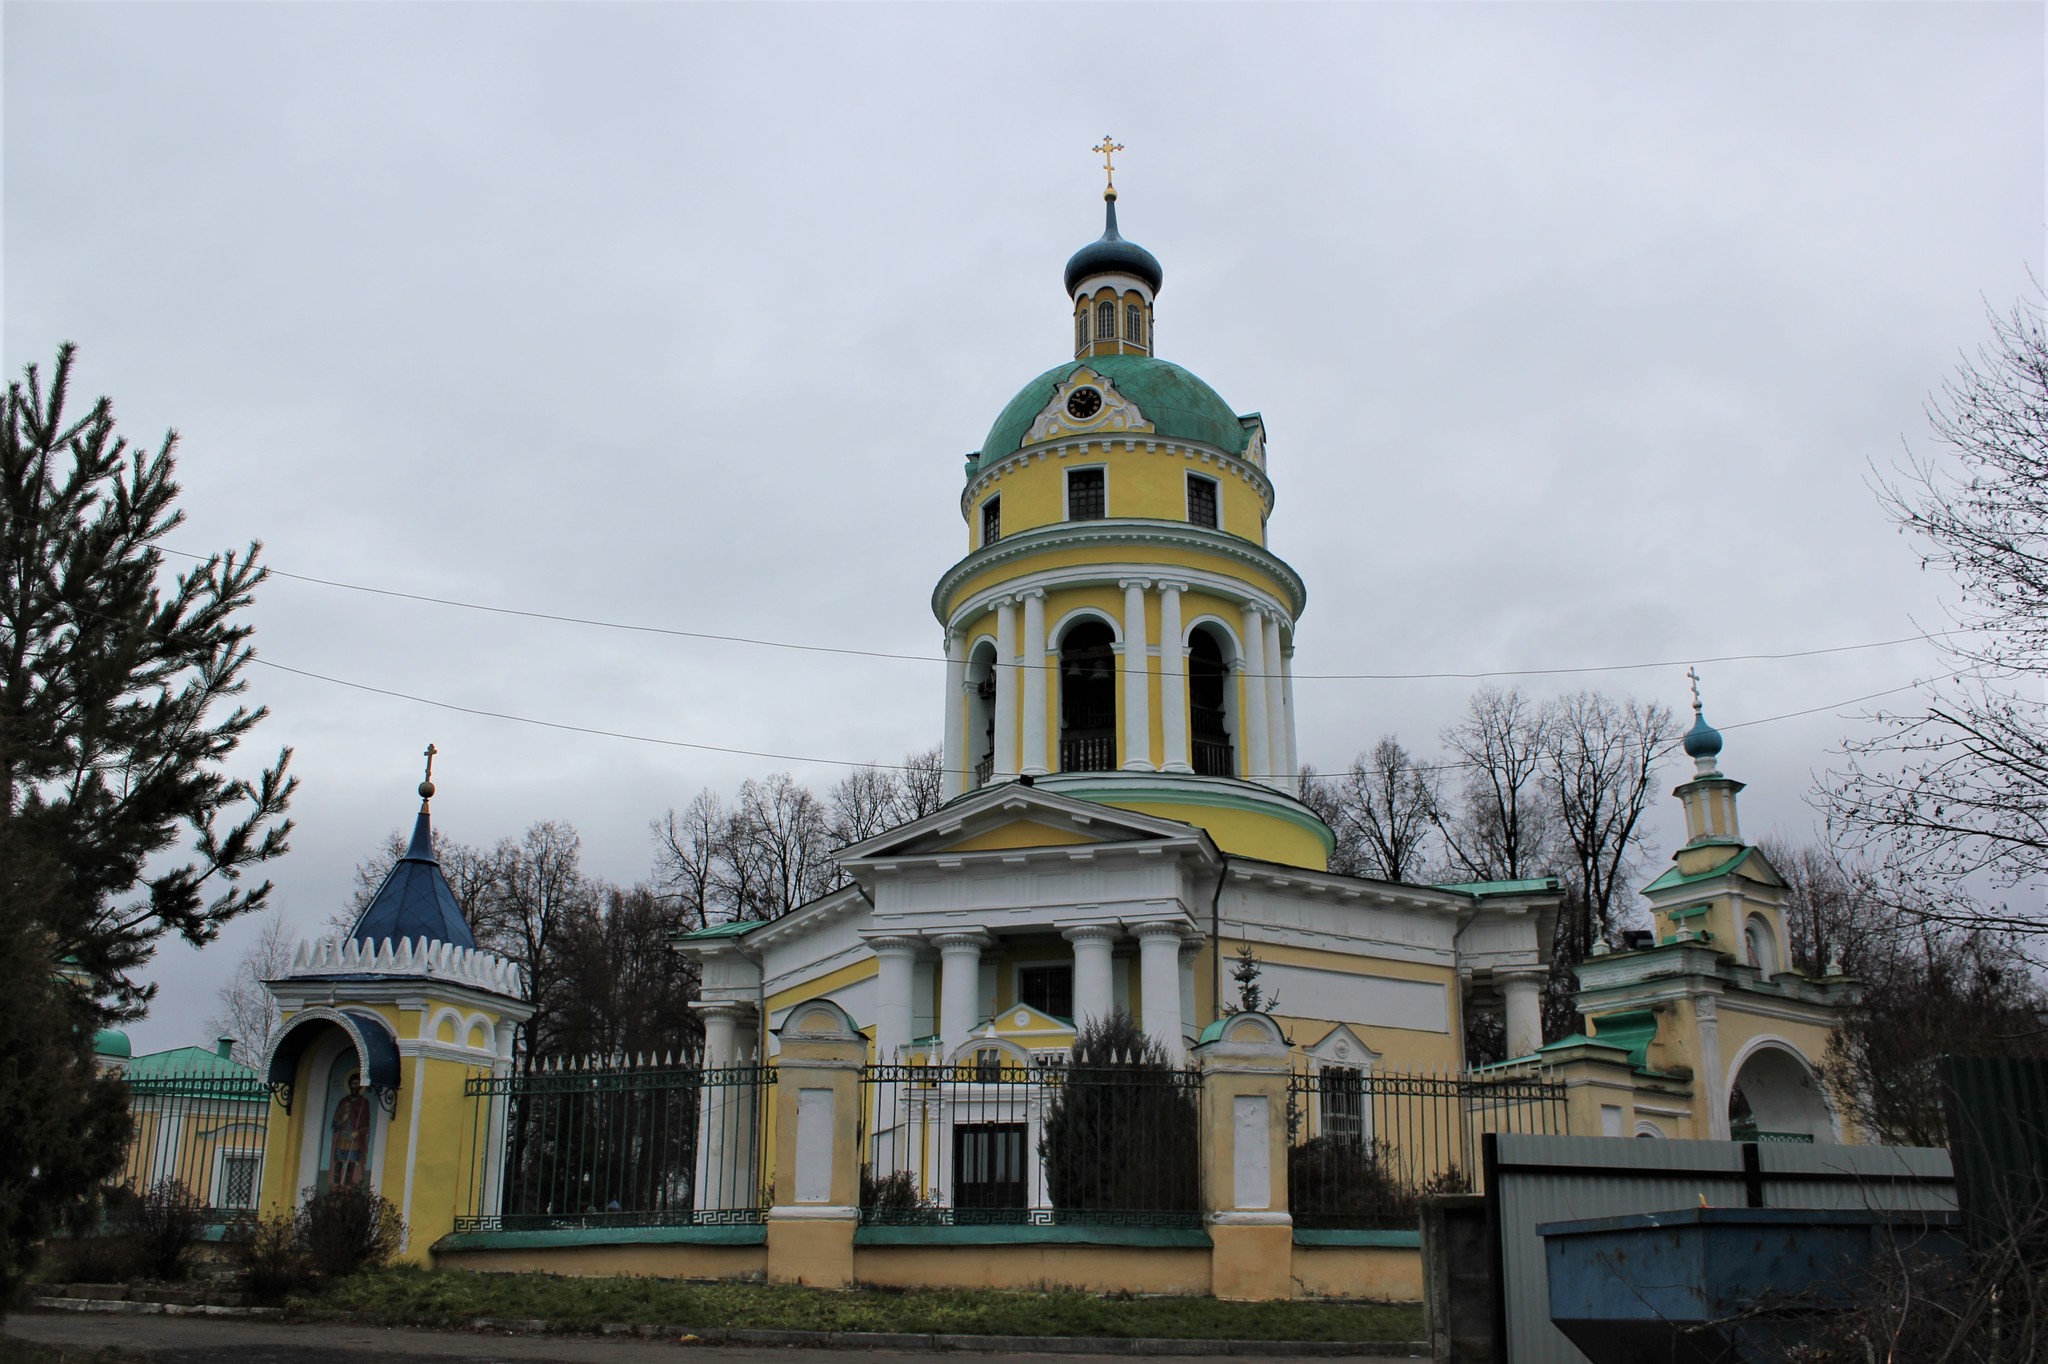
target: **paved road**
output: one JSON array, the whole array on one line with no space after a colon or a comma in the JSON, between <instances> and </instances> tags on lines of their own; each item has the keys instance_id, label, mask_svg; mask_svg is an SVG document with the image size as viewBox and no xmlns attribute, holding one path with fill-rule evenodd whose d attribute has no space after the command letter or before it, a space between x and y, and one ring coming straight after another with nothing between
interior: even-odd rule
<instances>
[{"instance_id":1,"label":"paved road","mask_svg":"<svg viewBox=\"0 0 2048 1364\"><path fill-rule=\"evenodd\" d=\"M627 1338L517 1337L328 1324L295 1325L266 1321L31 1312L6 1318L0 1334L52 1347L90 1352L111 1346L158 1364L356 1364L369 1360L400 1364L433 1364L453 1358L511 1364L675 1364L683 1350L710 1356L705 1364L836 1364L931 1357L913 1353L799 1348L697 1347ZM955 1354L963 1364L1106 1364L1116 1356ZM1225 1364L1215 1357L1148 1356L1146 1364ZM1255 1364L1259 1356L1229 1356L1229 1364ZM1308 1364L1294 1358L1285 1364Z\"/></svg>"}]
</instances>

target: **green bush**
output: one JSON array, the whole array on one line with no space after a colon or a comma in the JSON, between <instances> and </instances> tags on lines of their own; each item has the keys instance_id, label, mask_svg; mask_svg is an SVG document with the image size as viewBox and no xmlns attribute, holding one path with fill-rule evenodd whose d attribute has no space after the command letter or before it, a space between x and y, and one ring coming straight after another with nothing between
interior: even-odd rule
<instances>
[{"instance_id":1,"label":"green bush","mask_svg":"<svg viewBox=\"0 0 2048 1364\"><path fill-rule=\"evenodd\" d=\"M872 1214L875 1221L897 1225L934 1224L941 1221L936 1206L919 1193L916 1173L900 1169L877 1176L873 1165L864 1163L861 1169L860 1184L860 1206L864 1214Z\"/></svg>"},{"instance_id":2,"label":"green bush","mask_svg":"<svg viewBox=\"0 0 2048 1364\"><path fill-rule=\"evenodd\" d=\"M359 1184L309 1194L296 1215L293 1237L312 1274L320 1278L337 1278L387 1264L399 1249L405 1235L405 1223L392 1203Z\"/></svg>"},{"instance_id":3,"label":"green bush","mask_svg":"<svg viewBox=\"0 0 2048 1364\"><path fill-rule=\"evenodd\" d=\"M1056 1211L1194 1212L1200 1210L1197 1091L1179 1082L1179 1074L1164 1049L1121 1009L1105 1019L1085 1025L1077 1037L1058 1089L1047 1105L1039 1151L1044 1162L1048 1192Z\"/></svg>"}]
</instances>

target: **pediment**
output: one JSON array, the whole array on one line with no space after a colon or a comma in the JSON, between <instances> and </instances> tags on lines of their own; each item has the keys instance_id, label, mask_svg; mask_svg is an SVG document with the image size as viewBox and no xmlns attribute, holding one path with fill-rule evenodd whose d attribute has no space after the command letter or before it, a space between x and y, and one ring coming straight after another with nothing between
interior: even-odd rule
<instances>
[{"instance_id":1,"label":"pediment","mask_svg":"<svg viewBox=\"0 0 2048 1364\"><path fill-rule=\"evenodd\" d=\"M932 815L885 832L844 850L838 860L847 867L870 865L895 859L1053 847L1076 847L1187 840L1206 837L1200 829L1183 822L1135 813L1007 782L958 798Z\"/></svg>"},{"instance_id":2,"label":"pediment","mask_svg":"<svg viewBox=\"0 0 2048 1364\"><path fill-rule=\"evenodd\" d=\"M1105 434L1152 433L1155 427L1137 406L1117 390L1114 382L1085 365L1056 387L1053 397L1034 419L1023 440L1026 445L1072 436ZM1070 398L1078 389L1094 389L1097 398L1070 406Z\"/></svg>"}]
</instances>

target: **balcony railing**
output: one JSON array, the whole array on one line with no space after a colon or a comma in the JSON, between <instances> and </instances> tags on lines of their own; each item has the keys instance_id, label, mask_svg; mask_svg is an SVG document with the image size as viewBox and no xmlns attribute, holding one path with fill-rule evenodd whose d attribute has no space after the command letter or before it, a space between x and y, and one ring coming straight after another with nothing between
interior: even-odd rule
<instances>
[{"instance_id":1,"label":"balcony railing","mask_svg":"<svg viewBox=\"0 0 2048 1364\"><path fill-rule=\"evenodd\" d=\"M1197 774L1207 776L1235 776L1234 749L1227 739L1210 739L1197 736L1192 739L1192 757L1194 770Z\"/></svg>"},{"instance_id":2,"label":"balcony railing","mask_svg":"<svg viewBox=\"0 0 2048 1364\"><path fill-rule=\"evenodd\" d=\"M1070 732L1062 736L1060 747L1061 770L1070 772L1087 771L1110 771L1116 768L1114 732L1074 733Z\"/></svg>"}]
</instances>

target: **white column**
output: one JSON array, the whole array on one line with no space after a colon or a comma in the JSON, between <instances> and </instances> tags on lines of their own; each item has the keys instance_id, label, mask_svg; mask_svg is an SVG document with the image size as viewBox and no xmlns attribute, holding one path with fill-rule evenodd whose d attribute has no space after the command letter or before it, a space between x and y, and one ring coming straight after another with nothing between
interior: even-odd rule
<instances>
[{"instance_id":1,"label":"white column","mask_svg":"<svg viewBox=\"0 0 2048 1364\"><path fill-rule=\"evenodd\" d=\"M1718 1033L1718 1013L1716 1000L1710 996L1699 995L1693 997L1700 1047L1699 1063L1693 1085L1696 1105L1704 1106L1704 1114L1695 1109L1696 1128L1703 1128L1709 1140L1728 1140L1731 1134L1728 1110L1730 1079L1725 1073Z\"/></svg>"},{"instance_id":2,"label":"white column","mask_svg":"<svg viewBox=\"0 0 2048 1364\"><path fill-rule=\"evenodd\" d=\"M1161 682L1161 716L1163 744L1162 769L1169 772L1190 773L1190 729L1186 680L1186 649L1182 638L1181 595L1186 585L1162 580L1158 585L1160 593L1161 634L1160 674Z\"/></svg>"},{"instance_id":3,"label":"white column","mask_svg":"<svg viewBox=\"0 0 2048 1364\"><path fill-rule=\"evenodd\" d=\"M1018 771L1018 741L1017 632L1014 600L1005 596L996 602L997 616L996 660L993 670L996 686L994 701L994 720L995 724L992 781L1015 776Z\"/></svg>"},{"instance_id":4,"label":"white column","mask_svg":"<svg viewBox=\"0 0 2048 1364\"><path fill-rule=\"evenodd\" d=\"M979 1018L980 960L983 949L991 940L980 932L942 934L935 939L941 958L941 988L940 1033L943 1047L947 1053L967 1040Z\"/></svg>"},{"instance_id":5,"label":"white column","mask_svg":"<svg viewBox=\"0 0 2048 1364\"><path fill-rule=\"evenodd\" d=\"M712 1083L700 1088L699 1140L693 1179L693 1206L699 1210L750 1206L754 1196L750 1146L752 1111L756 1096L753 1088L729 1083ZM752 1012L743 1006L723 1002L698 1003L691 1006L701 1013L704 1031L704 1069L726 1070L743 1064L739 1028Z\"/></svg>"},{"instance_id":6,"label":"white column","mask_svg":"<svg viewBox=\"0 0 2048 1364\"><path fill-rule=\"evenodd\" d=\"M1062 935L1074 946L1073 1002L1076 1029L1109 1016L1115 1008L1112 963L1113 944L1119 932L1115 925L1082 925L1066 930Z\"/></svg>"},{"instance_id":7,"label":"white column","mask_svg":"<svg viewBox=\"0 0 2048 1364\"><path fill-rule=\"evenodd\" d=\"M1125 596L1124 621L1124 770L1155 770L1151 758L1149 704L1150 642L1146 597L1149 579L1120 580Z\"/></svg>"},{"instance_id":8,"label":"white column","mask_svg":"<svg viewBox=\"0 0 2048 1364\"><path fill-rule=\"evenodd\" d=\"M966 791L971 760L967 753L966 730L966 641L964 632L949 632L946 641L946 657L943 792L947 799Z\"/></svg>"},{"instance_id":9,"label":"white column","mask_svg":"<svg viewBox=\"0 0 2048 1364\"><path fill-rule=\"evenodd\" d=\"M1268 781L1273 768L1269 746L1270 732L1265 681L1264 632L1262 614L1257 606L1246 604L1242 616L1242 635L1244 655L1241 664L1243 706L1239 724L1245 750L1245 771L1251 780Z\"/></svg>"},{"instance_id":10,"label":"white column","mask_svg":"<svg viewBox=\"0 0 2048 1364\"><path fill-rule=\"evenodd\" d=\"M1291 666L1294 651L1291 642L1283 651L1281 664L1286 754L1289 777L1289 790L1298 797L1300 793L1300 765L1298 757L1297 715L1295 707Z\"/></svg>"},{"instance_id":11,"label":"white column","mask_svg":"<svg viewBox=\"0 0 2048 1364\"><path fill-rule=\"evenodd\" d=\"M923 949L923 942L913 935L870 938L869 945L877 957L877 986L875 1063L882 1065L900 1064L915 1035L913 1011L917 959Z\"/></svg>"},{"instance_id":12,"label":"white column","mask_svg":"<svg viewBox=\"0 0 2048 1364\"><path fill-rule=\"evenodd\" d=\"M1541 969L1495 972L1506 998L1506 1054L1511 1058L1532 1055L1542 1044L1542 1018L1541 995L1548 972Z\"/></svg>"},{"instance_id":13,"label":"white column","mask_svg":"<svg viewBox=\"0 0 2048 1364\"><path fill-rule=\"evenodd\" d=\"M486 1217L502 1214L503 1168L510 1104L509 1095L501 1093L494 1096L491 1104L485 1178L480 1206L475 1210ZM495 1029L495 1056L490 1070L494 1078L503 1080L513 1073L512 1059L516 1026L509 1022L500 1022Z\"/></svg>"},{"instance_id":14,"label":"white column","mask_svg":"<svg viewBox=\"0 0 2048 1364\"><path fill-rule=\"evenodd\" d=\"M1024 635L1021 673L1023 710L1022 725L1023 742L1020 771L1035 776L1047 774L1047 655L1043 591L1034 589L1022 593L1024 609Z\"/></svg>"},{"instance_id":15,"label":"white column","mask_svg":"<svg viewBox=\"0 0 2048 1364\"><path fill-rule=\"evenodd\" d=\"M1136 925L1133 931L1139 941L1142 1027L1148 1036L1159 1043L1177 1063L1183 1056L1179 954L1182 938L1182 925L1170 921Z\"/></svg>"},{"instance_id":16,"label":"white column","mask_svg":"<svg viewBox=\"0 0 2048 1364\"><path fill-rule=\"evenodd\" d=\"M1180 1004L1183 1033L1196 1030L1199 1011L1197 1006L1195 969L1203 939L1192 936L1184 936L1179 951L1180 985Z\"/></svg>"},{"instance_id":17,"label":"white column","mask_svg":"<svg viewBox=\"0 0 2048 1364\"><path fill-rule=\"evenodd\" d=\"M1268 784L1283 790L1291 788L1291 774L1287 769L1286 716L1281 672L1282 666L1278 615L1267 615L1264 620L1264 656L1267 717L1269 730L1268 751L1275 775Z\"/></svg>"}]
</instances>

